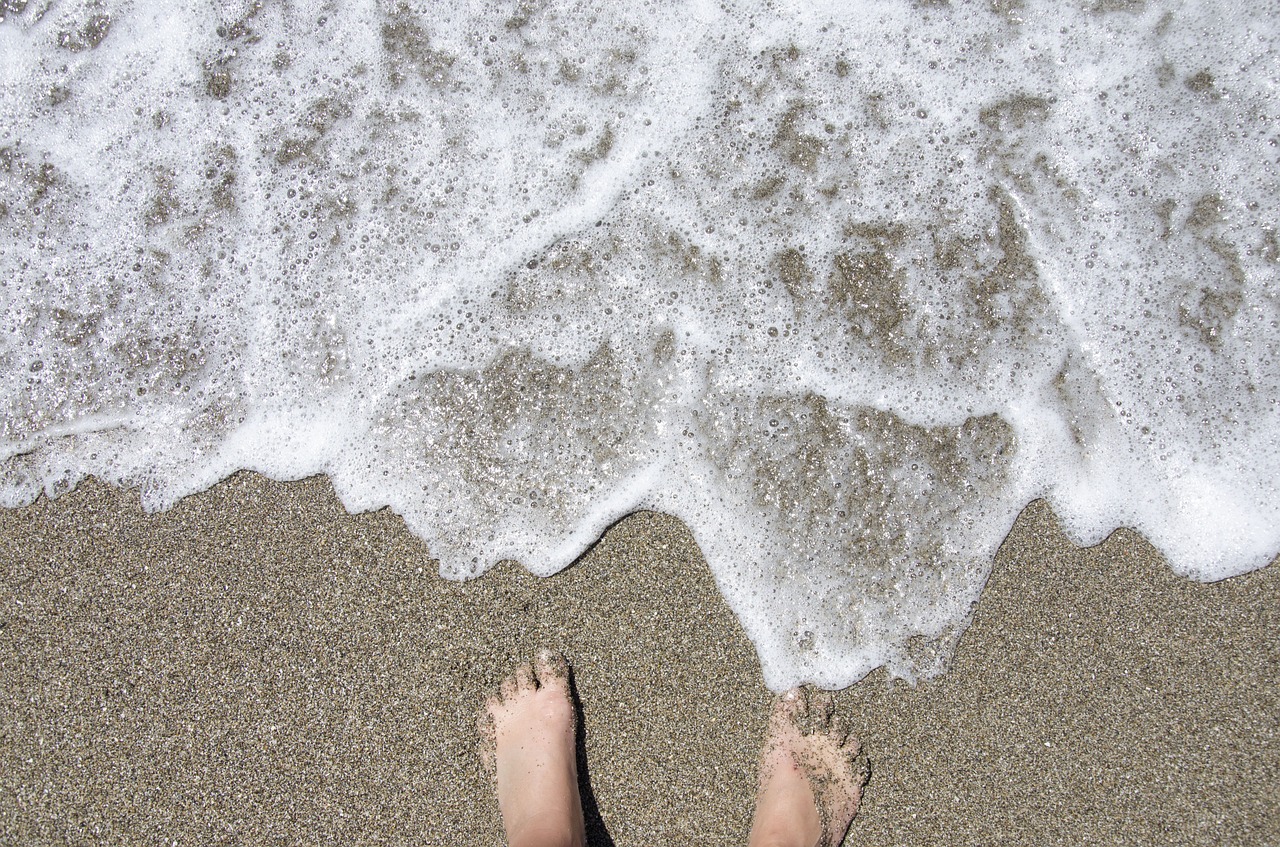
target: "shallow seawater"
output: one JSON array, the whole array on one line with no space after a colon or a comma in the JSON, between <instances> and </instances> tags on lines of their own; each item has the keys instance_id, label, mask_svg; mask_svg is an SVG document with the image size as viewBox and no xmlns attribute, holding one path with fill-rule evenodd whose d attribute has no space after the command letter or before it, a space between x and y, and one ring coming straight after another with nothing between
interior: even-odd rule
<instances>
[{"instance_id":1,"label":"shallow seawater","mask_svg":"<svg viewBox=\"0 0 1280 847\"><path fill-rule=\"evenodd\" d=\"M325 472L350 510L392 506L455 579L475 576L505 557L546 575L567 566L616 518L642 507L674 513L690 526L777 689L801 680L840 687L881 665L908 679L942 671L1013 518L1032 498L1047 497L1076 541L1094 543L1119 524L1139 528L1183 575L1209 581L1263 566L1280 550L1280 368L1276 360L1280 257L1280 4L1111 0L870 3L165 3L0 1L0 501L11 507L65 491L89 474L141 490L146 506L160 509L245 467L285 479Z\"/></svg>"}]
</instances>

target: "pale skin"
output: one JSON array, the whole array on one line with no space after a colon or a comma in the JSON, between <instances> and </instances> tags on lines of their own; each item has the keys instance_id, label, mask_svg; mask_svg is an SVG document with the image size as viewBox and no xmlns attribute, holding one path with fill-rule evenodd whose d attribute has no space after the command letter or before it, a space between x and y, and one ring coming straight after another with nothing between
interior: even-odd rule
<instances>
[{"instance_id":1,"label":"pale skin","mask_svg":"<svg viewBox=\"0 0 1280 847\"><path fill-rule=\"evenodd\" d=\"M575 754L576 719L569 687L569 667L561 655L543 650L533 663L525 663L503 682L499 693L489 697L481 714L483 736L482 761L496 782L500 809L510 847L585 847L586 841ZM835 847L841 843L857 810L867 775L866 763L859 755L859 745L839 718L833 718L831 695L794 689L775 699L761 759L755 811L747 847Z\"/></svg>"}]
</instances>

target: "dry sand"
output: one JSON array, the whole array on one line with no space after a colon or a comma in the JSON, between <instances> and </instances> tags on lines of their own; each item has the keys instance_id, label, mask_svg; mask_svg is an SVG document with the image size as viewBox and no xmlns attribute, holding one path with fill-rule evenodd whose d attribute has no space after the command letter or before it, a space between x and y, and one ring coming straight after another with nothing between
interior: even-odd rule
<instances>
[{"instance_id":1,"label":"dry sand","mask_svg":"<svg viewBox=\"0 0 1280 847\"><path fill-rule=\"evenodd\" d=\"M621 521L579 564L546 581L506 565L467 585L439 580L428 552L389 512L348 516L322 478L284 485L241 474L161 515L144 515L134 495L90 482L58 500L0 514L0 843L501 844L497 806L475 755L474 715L483 697L513 663L545 643L562 648L574 666L585 731L589 816L597 845L742 844L748 826L758 748L769 702L754 655L682 523L645 512ZM1175 578L1141 537L1122 530L1094 549L1076 549L1062 536L1046 506L1033 503L1012 530L949 673L915 688L874 675L839 696L872 758L873 774L848 844L1280 844L1280 566L1210 586Z\"/></svg>"}]
</instances>

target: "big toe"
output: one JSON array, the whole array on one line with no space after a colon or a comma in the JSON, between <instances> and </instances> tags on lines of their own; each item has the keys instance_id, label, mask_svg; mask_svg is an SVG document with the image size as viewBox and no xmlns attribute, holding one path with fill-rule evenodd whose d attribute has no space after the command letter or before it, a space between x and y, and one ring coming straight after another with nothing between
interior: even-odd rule
<instances>
[{"instance_id":1,"label":"big toe","mask_svg":"<svg viewBox=\"0 0 1280 847\"><path fill-rule=\"evenodd\" d=\"M521 692L534 691L538 686L537 680L534 674L533 667L531 663L527 661L520 664L515 671L515 678L517 687Z\"/></svg>"},{"instance_id":2,"label":"big toe","mask_svg":"<svg viewBox=\"0 0 1280 847\"><path fill-rule=\"evenodd\" d=\"M551 688L568 691L570 674L568 662L564 656L558 652L543 648L536 656L535 668L540 685L545 688Z\"/></svg>"},{"instance_id":3,"label":"big toe","mask_svg":"<svg viewBox=\"0 0 1280 847\"><path fill-rule=\"evenodd\" d=\"M775 722L793 725L797 724L807 712L807 697L804 689L796 687L775 698L772 717Z\"/></svg>"}]
</instances>

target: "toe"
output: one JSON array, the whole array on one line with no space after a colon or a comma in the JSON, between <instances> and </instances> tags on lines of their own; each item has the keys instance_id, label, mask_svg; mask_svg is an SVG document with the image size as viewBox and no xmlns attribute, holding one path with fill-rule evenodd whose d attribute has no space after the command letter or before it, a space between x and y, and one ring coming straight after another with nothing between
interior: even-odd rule
<instances>
[{"instance_id":1,"label":"toe","mask_svg":"<svg viewBox=\"0 0 1280 847\"><path fill-rule=\"evenodd\" d=\"M810 696L809 700L810 716L815 731L820 731L829 726L834 710L834 697L827 691L815 691Z\"/></svg>"},{"instance_id":2,"label":"toe","mask_svg":"<svg viewBox=\"0 0 1280 847\"><path fill-rule=\"evenodd\" d=\"M849 765L854 777L854 782L860 798L862 789L869 780L871 773L871 764L867 755L861 751L860 746L856 739L851 739L851 743L856 747L851 751L845 750L850 754Z\"/></svg>"},{"instance_id":3,"label":"toe","mask_svg":"<svg viewBox=\"0 0 1280 847\"><path fill-rule=\"evenodd\" d=\"M569 665L564 656L558 652L543 648L538 654L534 667L539 681L542 687L560 688L567 691L569 680Z\"/></svg>"},{"instance_id":4,"label":"toe","mask_svg":"<svg viewBox=\"0 0 1280 847\"><path fill-rule=\"evenodd\" d=\"M783 723L794 724L798 723L805 706L805 694L803 689L796 687L775 698L772 719Z\"/></svg>"},{"instance_id":5,"label":"toe","mask_svg":"<svg viewBox=\"0 0 1280 847\"><path fill-rule=\"evenodd\" d=\"M798 687L775 697L772 706L765 748L766 753L780 746L787 746L786 740L799 733L798 711L803 700L803 693Z\"/></svg>"},{"instance_id":6,"label":"toe","mask_svg":"<svg viewBox=\"0 0 1280 847\"><path fill-rule=\"evenodd\" d=\"M532 664L526 661L517 667L515 674L516 683L520 691L525 691L536 690L537 686L537 680L534 674Z\"/></svg>"},{"instance_id":7,"label":"toe","mask_svg":"<svg viewBox=\"0 0 1280 847\"><path fill-rule=\"evenodd\" d=\"M500 696L503 701L509 701L513 699L518 695L520 688L516 675L506 677L502 682L500 689Z\"/></svg>"},{"instance_id":8,"label":"toe","mask_svg":"<svg viewBox=\"0 0 1280 847\"><path fill-rule=\"evenodd\" d=\"M843 749L846 745L849 738L850 728L848 720L842 715L837 714L832 717L829 724L829 734L836 744ZM856 746L856 738L854 742Z\"/></svg>"},{"instance_id":9,"label":"toe","mask_svg":"<svg viewBox=\"0 0 1280 847\"><path fill-rule=\"evenodd\" d=\"M857 757L861 755L862 751L862 746L859 738L854 735L850 731L845 733L845 736L841 743L841 749L844 754L851 757Z\"/></svg>"},{"instance_id":10,"label":"toe","mask_svg":"<svg viewBox=\"0 0 1280 847\"><path fill-rule=\"evenodd\" d=\"M808 686L804 686L798 690L798 694L794 699L795 707L793 713L798 721L803 724L808 722L810 715L810 690Z\"/></svg>"}]
</instances>

